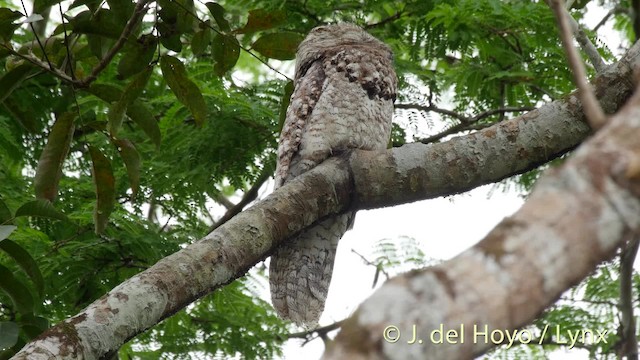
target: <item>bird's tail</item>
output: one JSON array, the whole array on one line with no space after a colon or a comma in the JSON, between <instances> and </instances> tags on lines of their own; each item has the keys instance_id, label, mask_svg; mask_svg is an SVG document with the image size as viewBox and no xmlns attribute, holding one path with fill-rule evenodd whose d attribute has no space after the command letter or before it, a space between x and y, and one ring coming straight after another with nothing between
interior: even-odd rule
<instances>
[{"instance_id":1,"label":"bird's tail","mask_svg":"<svg viewBox=\"0 0 640 360\"><path fill-rule=\"evenodd\" d=\"M332 274L334 261L338 242L345 232L351 227L355 213L350 212L326 219L309 228L304 230L293 239L277 250L271 257L269 273L271 296L273 305L277 312L282 318L291 320L300 325L307 327L312 327L316 325L323 311Z\"/></svg>"}]
</instances>

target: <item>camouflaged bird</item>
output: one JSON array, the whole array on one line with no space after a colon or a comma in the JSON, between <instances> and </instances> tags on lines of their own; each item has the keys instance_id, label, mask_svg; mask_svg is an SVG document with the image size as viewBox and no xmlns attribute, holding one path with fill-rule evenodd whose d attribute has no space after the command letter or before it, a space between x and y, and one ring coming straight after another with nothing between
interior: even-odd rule
<instances>
[{"instance_id":1,"label":"camouflaged bird","mask_svg":"<svg viewBox=\"0 0 640 360\"><path fill-rule=\"evenodd\" d=\"M393 54L388 46L355 25L343 23L314 28L298 47L295 74L295 85L279 141L276 175L276 188L316 166L332 155L351 149L381 150L386 149L390 136L393 105L396 95L397 79L393 66ZM272 300L275 309L281 317L309 327L316 324L323 310L331 278L338 241L351 226L356 212L350 211L321 221L302 231L277 250L271 258L269 274Z\"/></svg>"}]
</instances>

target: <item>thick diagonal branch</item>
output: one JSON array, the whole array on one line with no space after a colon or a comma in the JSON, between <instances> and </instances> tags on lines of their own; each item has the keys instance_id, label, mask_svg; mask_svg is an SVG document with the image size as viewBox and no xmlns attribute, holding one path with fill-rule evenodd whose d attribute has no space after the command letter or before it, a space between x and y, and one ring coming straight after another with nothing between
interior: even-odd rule
<instances>
[{"instance_id":1,"label":"thick diagonal branch","mask_svg":"<svg viewBox=\"0 0 640 360\"><path fill-rule=\"evenodd\" d=\"M458 256L440 265L402 275L388 281L358 308L354 316L345 322L341 331L323 359L473 359L501 342L499 335L509 333L512 338L520 339L518 328L529 323L565 291L588 275L598 263L610 259L621 245L640 231L640 141L640 92L591 139L586 142L561 167L547 171L521 209L512 216L504 220L476 245ZM451 329L455 335L440 343L431 334L440 328L447 335ZM524 339L545 338L544 334L526 334Z\"/></svg>"},{"instance_id":2,"label":"thick diagonal branch","mask_svg":"<svg viewBox=\"0 0 640 360\"><path fill-rule=\"evenodd\" d=\"M470 135L437 144L415 144L379 153L357 151L349 157L333 158L277 190L265 199L239 214L199 241L163 259L150 268L119 285L75 316L51 328L16 354L15 359L29 359L37 353L39 359L100 358L117 350L124 342L183 308L193 301L241 276L252 266L265 258L287 238L321 218L353 208L370 208L397 204L461 192L529 169L573 148L589 135L576 94L571 94L562 101L551 102L537 110ZM603 72L594 83L603 108L611 113L624 103L632 89L631 70L640 64L640 45L636 44L619 63ZM541 309L531 307L511 321L520 325L533 312ZM432 307L429 312L449 314L449 308ZM594 264L602 259L597 256L589 259L589 264ZM549 211L558 211L554 206L562 206L551 201ZM552 284L555 291L566 284ZM478 297L494 296L477 292ZM504 243L486 242L504 247ZM534 287L540 283L522 283ZM562 261L562 254L552 253ZM585 264L578 270L588 271Z\"/></svg>"}]
</instances>

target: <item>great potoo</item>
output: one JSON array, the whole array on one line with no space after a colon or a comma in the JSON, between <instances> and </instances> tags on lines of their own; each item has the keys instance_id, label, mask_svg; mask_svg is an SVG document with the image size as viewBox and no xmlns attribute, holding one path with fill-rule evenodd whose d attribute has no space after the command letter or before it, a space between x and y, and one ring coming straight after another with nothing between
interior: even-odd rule
<instances>
[{"instance_id":1,"label":"great potoo","mask_svg":"<svg viewBox=\"0 0 640 360\"><path fill-rule=\"evenodd\" d=\"M349 149L384 150L389 140L397 82L390 48L354 24L337 24L314 28L298 47L295 74L295 85L279 141L276 175L276 188L316 166L329 157ZM348 212L321 221L302 231L273 254L270 264L270 282L272 302L280 316L307 326L314 326L322 313L330 282L338 241L351 226L356 213Z\"/></svg>"}]
</instances>

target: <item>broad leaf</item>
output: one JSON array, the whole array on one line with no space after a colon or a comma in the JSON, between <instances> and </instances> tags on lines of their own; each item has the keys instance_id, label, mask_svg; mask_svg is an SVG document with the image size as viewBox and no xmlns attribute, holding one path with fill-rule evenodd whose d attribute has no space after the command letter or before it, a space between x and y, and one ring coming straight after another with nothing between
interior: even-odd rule
<instances>
[{"instance_id":1,"label":"broad leaf","mask_svg":"<svg viewBox=\"0 0 640 360\"><path fill-rule=\"evenodd\" d=\"M111 162L96 148L90 145L89 150L92 162L92 174L96 192L97 203L94 211L95 233L99 234L103 233L107 226L109 217L115 206L115 180L112 169Z\"/></svg>"},{"instance_id":2,"label":"broad leaf","mask_svg":"<svg viewBox=\"0 0 640 360\"><path fill-rule=\"evenodd\" d=\"M10 210L4 201L0 197L0 225L5 224L11 220L12 219L12 215Z\"/></svg>"},{"instance_id":3,"label":"broad leaf","mask_svg":"<svg viewBox=\"0 0 640 360\"><path fill-rule=\"evenodd\" d=\"M27 216L48 218L57 220L68 221L68 219L65 214L56 209L50 201L45 199L36 199L38 200L31 201L24 204L17 209L15 216L18 217Z\"/></svg>"},{"instance_id":4,"label":"broad leaf","mask_svg":"<svg viewBox=\"0 0 640 360\"><path fill-rule=\"evenodd\" d=\"M167 55L161 57L160 65L164 78L177 99L189 109L194 117L196 123L199 127L203 125L207 115L207 109L200 89L188 77L183 64L177 58Z\"/></svg>"},{"instance_id":5,"label":"broad leaf","mask_svg":"<svg viewBox=\"0 0 640 360\"><path fill-rule=\"evenodd\" d=\"M212 47L213 57L215 61L214 70L217 75L221 76L234 67L238 60L240 51L240 46L238 41L233 35L222 35L218 34L213 38Z\"/></svg>"},{"instance_id":6,"label":"broad leaf","mask_svg":"<svg viewBox=\"0 0 640 360\"><path fill-rule=\"evenodd\" d=\"M13 91L21 85L23 80L29 76L37 71L30 63L26 63L17 66L4 74L0 79L0 102L4 101Z\"/></svg>"},{"instance_id":7,"label":"broad leaf","mask_svg":"<svg viewBox=\"0 0 640 360\"><path fill-rule=\"evenodd\" d=\"M223 32L230 32L230 27L229 22L224 18L225 10L220 4L213 2L209 2L205 4L211 13L219 27Z\"/></svg>"},{"instance_id":8,"label":"broad leaf","mask_svg":"<svg viewBox=\"0 0 640 360\"><path fill-rule=\"evenodd\" d=\"M252 48L266 57L281 60L290 60L295 58L297 47L304 38L301 34L290 32L279 32L277 33L267 34L261 37L253 43Z\"/></svg>"},{"instance_id":9,"label":"broad leaf","mask_svg":"<svg viewBox=\"0 0 640 360\"><path fill-rule=\"evenodd\" d=\"M12 347L16 344L18 340L19 330L19 326L14 322L6 321L2 321L0 324L0 349L7 349Z\"/></svg>"},{"instance_id":10,"label":"broad leaf","mask_svg":"<svg viewBox=\"0 0 640 360\"><path fill-rule=\"evenodd\" d=\"M20 12L11 10L7 8L0 8L0 39L6 42L10 40L13 35L14 31L21 25L13 22L23 16Z\"/></svg>"},{"instance_id":11,"label":"broad leaf","mask_svg":"<svg viewBox=\"0 0 640 360\"><path fill-rule=\"evenodd\" d=\"M133 12L135 6L131 0L107 0L109 7L114 13L119 20L124 24L126 24L127 20L132 16Z\"/></svg>"},{"instance_id":12,"label":"broad leaf","mask_svg":"<svg viewBox=\"0 0 640 360\"><path fill-rule=\"evenodd\" d=\"M142 101L135 101L127 107L127 114L145 133L150 138L157 148L159 148L161 141L161 133L157 121L149 108ZM96 84L94 83L86 90L106 102L111 103L121 98L123 91L119 88L115 86L106 84Z\"/></svg>"},{"instance_id":13,"label":"broad leaf","mask_svg":"<svg viewBox=\"0 0 640 360\"><path fill-rule=\"evenodd\" d=\"M140 179L140 175L141 159L139 154L132 142L126 139L118 139L114 141L117 147L121 157L126 167L132 192L131 199L133 200L136 196L139 189Z\"/></svg>"},{"instance_id":14,"label":"broad leaf","mask_svg":"<svg viewBox=\"0 0 640 360\"><path fill-rule=\"evenodd\" d=\"M0 290L4 292L11 300L15 309L22 314L33 312L34 302L32 295L25 284L16 278L9 269L2 265L0 265L0 283Z\"/></svg>"},{"instance_id":15,"label":"broad leaf","mask_svg":"<svg viewBox=\"0 0 640 360\"><path fill-rule=\"evenodd\" d=\"M141 128L158 149L161 143L161 132L158 123L150 109L141 101L136 101L128 107L127 114L131 119L134 122Z\"/></svg>"},{"instance_id":16,"label":"broad leaf","mask_svg":"<svg viewBox=\"0 0 640 360\"><path fill-rule=\"evenodd\" d=\"M112 105L109 109L108 114L108 128L107 126L109 132L112 137L117 137L118 131L122 124L127 107L126 101L118 101Z\"/></svg>"},{"instance_id":17,"label":"broad leaf","mask_svg":"<svg viewBox=\"0 0 640 360\"><path fill-rule=\"evenodd\" d=\"M195 56L200 55L204 53L211 42L211 30L207 27L205 27L195 33L193 37L191 45L192 51Z\"/></svg>"},{"instance_id":18,"label":"broad leaf","mask_svg":"<svg viewBox=\"0 0 640 360\"><path fill-rule=\"evenodd\" d=\"M74 130L74 121L76 113L66 112L59 116L54 124L48 137L46 146L43 150L39 160L34 181L34 185L36 197L40 199L46 199L53 202L57 196L58 186L62 173L63 164L69 150Z\"/></svg>"},{"instance_id":19,"label":"broad leaf","mask_svg":"<svg viewBox=\"0 0 640 360\"><path fill-rule=\"evenodd\" d=\"M182 49L182 43L180 39L181 34L177 30L175 24L167 24L163 22L162 23L158 23L156 27L160 34L160 41L162 45L168 49L179 53Z\"/></svg>"},{"instance_id":20,"label":"broad leaf","mask_svg":"<svg viewBox=\"0 0 640 360\"><path fill-rule=\"evenodd\" d=\"M154 36L148 35L143 36L130 47L123 55L117 67L118 75L118 79L123 80L146 69L153 58L156 50L157 39Z\"/></svg>"},{"instance_id":21,"label":"broad leaf","mask_svg":"<svg viewBox=\"0 0 640 360\"><path fill-rule=\"evenodd\" d=\"M79 14L70 20L70 22L73 27L74 32L78 33L103 36L115 40L119 38L125 25L118 19L116 14L111 10L102 8L95 13L89 11L85 11Z\"/></svg>"},{"instance_id":22,"label":"broad leaf","mask_svg":"<svg viewBox=\"0 0 640 360\"><path fill-rule=\"evenodd\" d=\"M244 27L234 32L239 33L252 33L257 31L266 30L278 27L286 22L286 12L282 10L273 10L257 9L249 11L248 21Z\"/></svg>"},{"instance_id":23,"label":"broad leaf","mask_svg":"<svg viewBox=\"0 0 640 360\"><path fill-rule=\"evenodd\" d=\"M146 70L136 75L123 91L119 101L115 103L110 107L108 115L108 129L112 137L116 137L123 120L125 112L127 111L128 106L136 100L142 93L152 73L153 68L148 66Z\"/></svg>"},{"instance_id":24,"label":"broad leaf","mask_svg":"<svg viewBox=\"0 0 640 360\"><path fill-rule=\"evenodd\" d=\"M35 0L33 1L34 7L34 12L40 12L44 10L48 7L58 3L62 1L60 0Z\"/></svg>"},{"instance_id":25,"label":"broad leaf","mask_svg":"<svg viewBox=\"0 0 640 360\"><path fill-rule=\"evenodd\" d=\"M29 277L36 287L38 294L41 299L44 295L44 281L38 265L32 257L23 247L9 239L0 239L0 248L8 254L20 267Z\"/></svg>"}]
</instances>

